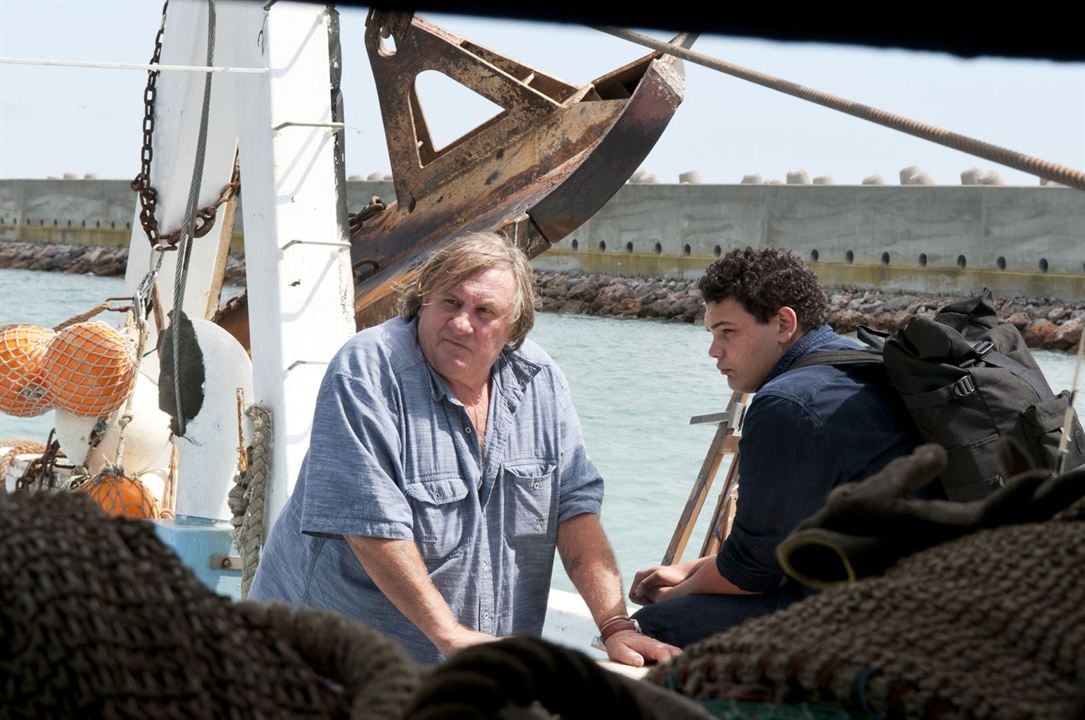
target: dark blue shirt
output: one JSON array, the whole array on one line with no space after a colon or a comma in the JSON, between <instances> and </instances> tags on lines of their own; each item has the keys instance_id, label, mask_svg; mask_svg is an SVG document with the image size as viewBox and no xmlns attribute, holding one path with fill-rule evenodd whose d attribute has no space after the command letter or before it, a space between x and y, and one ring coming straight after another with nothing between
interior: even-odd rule
<instances>
[{"instance_id":1,"label":"dark blue shirt","mask_svg":"<svg viewBox=\"0 0 1085 720\"><path fill-rule=\"evenodd\" d=\"M724 577L743 590L762 593L780 592L782 605L803 595L802 587L785 576L776 559L776 546L803 520L815 512L835 486L869 477L895 457L906 455L921 442L914 425L880 365L811 366L787 372L796 359L815 351L855 349L861 346L836 334L827 324L807 332L781 358L747 408L739 446L740 495L732 531L717 556L717 567Z\"/></svg>"}]
</instances>

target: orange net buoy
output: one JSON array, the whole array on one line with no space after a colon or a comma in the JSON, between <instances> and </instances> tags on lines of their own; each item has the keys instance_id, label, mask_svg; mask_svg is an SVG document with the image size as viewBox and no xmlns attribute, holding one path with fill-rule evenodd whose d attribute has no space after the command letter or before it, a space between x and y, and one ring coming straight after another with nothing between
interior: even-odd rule
<instances>
[{"instance_id":1,"label":"orange net buoy","mask_svg":"<svg viewBox=\"0 0 1085 720\"><path fill-rule=\"evenodd\" d=\"M136 376L136 363L132 348L122 335L112 327L102 322L80 322L62 329L48 345L43 362L48 399L55 406L77 415L88 417L105 415L119 407L132 389Z\"/></svg>"},{"instance_id":2,"label":"orange net buoy","mask_svg":"<svg viewBox=\"0 0 1085 720\"><path fill-rule=\"evenodd\" d=\"M73 490L87 495L110 516L140 519L156 519L160 517L159 506L154 496L139 479L127 477L112 469L105 469L95 477Z\"/></svg>"},{"instance_id":3,"label":"orange net buoy","mask_svg":"<svg viewBox=\"0 0 1085 720\"><path fill-rule=\"evenodd\" d=\"M56 335L51 329L18 323L0 328L0 412L21 417L29 417L42 414L50 408L43 365L47 348Z\"/></svg>"}]
</instances>

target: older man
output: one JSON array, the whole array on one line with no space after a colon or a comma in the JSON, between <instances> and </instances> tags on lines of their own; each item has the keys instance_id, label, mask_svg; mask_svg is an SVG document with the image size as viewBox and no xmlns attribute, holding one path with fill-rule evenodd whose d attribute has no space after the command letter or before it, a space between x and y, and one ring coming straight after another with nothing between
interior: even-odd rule
<instances>
[{"instance_id":1,"label":"older man","mask_svg":"<svg viewBox=\"0 0 1085 720\"><path fill-rule=\"evenodd\" d=\"M398 639L416 660L433 663L469 645L512 634L540 634L545 615L555 547L591 611L611 659L633 665L669 657L678 650L641 635L627 616L617 567L598 518L603 482L588 458L565 377L545 352L526 338L534 319L531 269L524 255L497 235L475 234L456 240L426 261L405 293L401 317L356 334L331 361L318 398L311 441L294 493L270 536L252 590L252 597L332 610L361 621Z\"/></svg>"}]
</instances>

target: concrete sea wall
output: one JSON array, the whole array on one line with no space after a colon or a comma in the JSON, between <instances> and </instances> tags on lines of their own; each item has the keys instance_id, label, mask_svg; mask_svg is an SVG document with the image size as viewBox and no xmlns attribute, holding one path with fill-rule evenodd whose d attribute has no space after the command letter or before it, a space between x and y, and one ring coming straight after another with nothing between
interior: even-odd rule
<instances>
[{"instance_id":1,"label":"concrete sea wall","mask_svg":"<svg viewBox=\"0 0 1085 720\"><path fill-rule=\"evenodd\" d=\"M1062 187L883 185L705 185L627 184L588 222L534 262L538 270L601 273L633 277L691 279L715 258L734 247L774 245L790 248L807 260L826 284L933 294L969 294L985 285L1002 294L1055 296L1068 300L1085 300L1085 193ZM136 198L124 180L0 180L0 240L114 246L128 245ZM348 182L348 206L356 211L374 195L393 199L391 182ZM240 221L235 226L234 251L243 251Z\"/></svg>"},{"instance_id":2,"label":"concrete sea wall","mask_svg":"<svg viewBox=\"0 0 1085 720\"><path fill-rule=\"evenodd\" d=\"M773 245L790 248L808 261L825 284L937 294L969 294L985 286L1004 294L1052 295L1066 299L1085 299L1085 193L1066 188L977 186L957 187L906 186L672 185L628 185L584 226L535 262L544 270L604 272L633 276L691 278L722 253L736 247Z\"/></svg>"}]
</instances>

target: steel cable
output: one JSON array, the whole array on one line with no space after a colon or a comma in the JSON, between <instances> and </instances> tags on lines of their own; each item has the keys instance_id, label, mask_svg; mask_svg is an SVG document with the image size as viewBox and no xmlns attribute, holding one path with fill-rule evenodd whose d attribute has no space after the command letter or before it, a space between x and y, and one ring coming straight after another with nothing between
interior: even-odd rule
<instances>
[{"instance_id":1,"label":"steel cable","mask_svg":"<svg viewBox=\"0 0 1085 720\"><path fill-rule=\"evenodd\" d=\"M899 115L791 82L735 64L724 61L634 32L614 27L596 27L600 31L680 58L711 69L899 131L998 163L1055 182L1085 191L1085 172L1056 163L1031 156Z\"/></svg>"}]
</instances>

